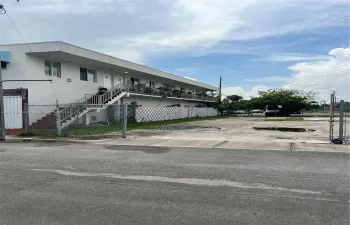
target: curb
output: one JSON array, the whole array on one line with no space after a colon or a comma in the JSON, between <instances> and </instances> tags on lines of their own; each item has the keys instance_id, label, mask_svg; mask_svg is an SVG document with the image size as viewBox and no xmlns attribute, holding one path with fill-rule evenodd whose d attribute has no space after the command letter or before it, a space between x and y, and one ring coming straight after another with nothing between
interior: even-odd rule
<instances>
[{"instance_id":1,"label":"curb","mask_svg":"<svg viewBox=\"0 0 350 225\"><path fill-rule=\"evenodd\" d=\"M0 143L32 143L30 142L38 143L42 142L51 143L66 143L77 144L108 145L133 146L148 146L155 147L160 146L164 147L185 148L229 149L234 150L244 150L267 151L278 151L301 152L312 152L345 153L350 153L350 145L338 145L322 143L310 143L288 142L271 142L253 143L249 142L245 143L239 142L231 142L226 140L216 144L211 145L196 145L198 146L190 145L181 145L181 142L188 141L184 140L176 140L177 144L167 143L173 139L151 140L146 141L142 139L132 139L134 140L120 138L116 139L101 139L87 140L55 138L10 138L5 141Z\"/></svg>"},{"instance_id":2,"label":"curb","mask_svg":"<svg viewBox=\"0 0 350 225\"><path fill-rule=\"evenodd\" d=\"M1 143L23 143L38 142L42 142L59 143L78 143L83 144L92 143L82 140L76 140L68 139L70 140L64 139L46 139L28 138L13 138L15 139L10 138L12 139L7 139L4 141L0 142Z\"/></svg>"}]
</instances>

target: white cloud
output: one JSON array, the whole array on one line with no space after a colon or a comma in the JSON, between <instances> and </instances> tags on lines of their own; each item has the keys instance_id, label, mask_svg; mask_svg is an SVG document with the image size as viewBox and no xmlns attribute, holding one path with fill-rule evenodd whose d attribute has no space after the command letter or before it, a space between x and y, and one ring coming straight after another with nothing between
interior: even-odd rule
<instances>
[{"instance_id":1,"label":"white cloud","mask_svg":"<svg viewBox=\"0 0 350 225\"><path fill-rule=\"evenodd\" d=\"M194 78L190 78L192 77L185 76L184 78L195 81L198 81Z\"/></svg>"},{"instance_id":2,"label":"white cloud","mask_svg":"<svg viewBox=\"0 0 350 225\"><path fill-rule=\"evenodd\" d=\"M239 46L235 45L221 46L226 41L244 41L311 30L315 28L337 26L347 26L348 20L348 0L244 0L190 0L151 0L147 1L139 0L45 0L36 0L16 2L11 0L2 0L6 8L27 41L61 40L103 52L114 52L117 56L122 58L127 57L133 61L144 61L149 55L179 52L184 51L189 54L209 54L219 51L239 53L247 52L247 46ZM1 22L2 30L5 30L0 37L0 42L4 43L13 42L21 42L20 38L13 34L11 25L4 18ZM256 47L252 46L251 51Z\"/></svg>"},{"instance_id":3,"label":"white cloud","mask_svg":"<svg viewBox=\"0 0 350 225\"><path fill-rule=\"evenodd\" d=\"M222 91L222 96L223 98L230 95L238 95L243 97L243 99L247 100L251 98L251 97L255 97L258 96L258 92L261 91L265 91L269 89L268 87L261 85L260 85L253 87L251 90L247 91L246 91L241 87L231 87L223 88Z\"/></svg>"},{"instance_id":4,"label":"white cloud","mask_svg":"<svg viewBox=\"0 0 350 225\"><path fill-rule=\"evenodd\" d=\"M175 69L175 73L178 74L178 73L181 74L192 74L196 72L202 68L196 67L181 67L183 68L179 68Z\"/></svg>"},{"instance_id":5,"label":"white cloud","mask_svg":"<svg viewBox=\"0 0 350 225\"><path fill-rule=\"evenodd\" d=\"M167 25L167 29L159 31L152 31L129 38L130 44L139 51L144 51L150 54L156 54L160 52L186 51L192 54L207 54L219 51L238 53L244 53L245 48L235 46L231 46L221 49L215 48L223 41L233 41L250 40L279 35L295 33L316 28L338 25L347 25L347 13L345 9L337 6L342 5L347 7L347 1L345 0L335 2L329 1L310 0L306 2L303 0L290 1L280 0L248 0L244 1L222 0L213 1L209 0L175 0L172 4L166 19ZM299 58L286 58L283 60L294 61L302 60ZM332 19L328 18L331 13ZM268 15L274 15L274 17L266 16ZM274 8L269 6L274 4ZM313 3L317 3L316 7Z\"/></svg>"},{"instance_id":6,"label":"white cloud","mask_svg":"<svg viewBox=\"0 0 350 225\"><path fill-rule=\"evenodd\" d=\"M117 8L122 10L128 13L133 13L134 11L133 6L135 6L135 1L121 0L76 0L72 1L68 0L32 0L30 1L22 1L19 3L13 3L16 1L11 1L12 4L9 3L4 6L13 7L13 12L28 13L26 12L35 13L46 14L50 15L54 14L59 15L66 14L64 15L81 14L102 13L115 11Z\"/></svg>"},{"instance_id":7,"label":"white cloud","mask_svg":"<svg viewBox=\"0 0 350 225\"><path fill-rule=\"evenodd\" d=\"M280 54L278 55L272 55L264 59L260 59L262 60L278 62L282 62L297 61L313 61L322 60L326 60L330 58L330 56L316 55L312 56L302 55L290 54L292 55L284 54Z\"/></svg>"},{"instance_id":8,"label":"white cloud","mask_svg":"<svg viewBox=\"0 0 350 225\"><path fill-rule=\"evenodd\" d=\"M288 77L278 76L272 76L268 77L256 78L248 79L244 79L245 82L283 82L288 81L289 78Z\"/></svg>"},{"instance_id":9,"label":"white cloud","mask_svg":"<svg viewBox=\"0 0 350 225\"><path fill-rule=\"evenodd\" d=\"M142 57L140 53L133 51L123 50L121 50L117 52L112 52L104 51L105 54L119 58L129 61L141 64L144 64L143 60L142 62Z\"/></svg>"},{"instance_id":10,"label":"white cloud","mask_svg":"<svg viewBox=\"0 0 350 225\"><path fill-rule=\"evenodd\" d=\"M350 100L350 47L348 48L337 48L330 51L329 54L332 58L326 60L322 60L314 62L306 62L298 63L292 66L288 67L292 72L292 76L290 80L284 87L289 88L298 89L306 91L314 91L319 93L321 100L328 100L329 96L332 91L336 91L338 96L343 99Z\"/></svg>"}]
</instances>

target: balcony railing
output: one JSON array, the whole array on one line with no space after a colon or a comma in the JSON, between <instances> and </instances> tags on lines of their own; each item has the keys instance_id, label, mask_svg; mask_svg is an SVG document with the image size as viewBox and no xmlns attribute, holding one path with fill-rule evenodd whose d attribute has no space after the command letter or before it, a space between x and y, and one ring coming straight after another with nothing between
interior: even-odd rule
<instances>
[{"instance_id":1,"label":"balcony railing","mask_svg":"<svg viewBox=\"0 0 350 225\"><path fill-rule=\"evenodd\" d=\"M128 83L127 85L126 83L126 90L131 93L141 94L146 95L150 95L166 97L173 98L178 98L191 99L205 101L216 102L217 98L204 94L194 94L190 92L186 92L179 90L174 90L168 89L164 87L156 88L150 87L143 84L132 84Z\"/></svg>"}]
</instances>

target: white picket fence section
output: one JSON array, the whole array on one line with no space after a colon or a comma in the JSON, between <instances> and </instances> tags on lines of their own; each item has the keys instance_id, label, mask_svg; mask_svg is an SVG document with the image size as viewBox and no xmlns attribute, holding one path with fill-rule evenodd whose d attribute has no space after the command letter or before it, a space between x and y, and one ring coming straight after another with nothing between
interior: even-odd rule
<instances>
[{"instance_id":1,"label":"white picket fence section","mask_svg":"<svg viewBox=\"0 0 350 225\"><path fill-rule=\"evenodd\" d=\"M8 129L19 129L23 128L23 116L22 111L23 113L22 104L22 97L20 96L4 96L4 108L5 124L5 128Z\"/></svg>"},{"instance_id":2,"label":"white picket fence section","mask_svg":"<svg viewBox=\"0 0 350 225\"><path fill-rule=\"evenodd\" d=\"M172 107L150 106L139 106L136 108L136 112L135 119L136 117L136 122L146 122L157 121L170 120L187 118L202 117L214 116L218 116L219 114L218 110L214 108L208 108L186 107Z\"/></svg>"}]
</instances>

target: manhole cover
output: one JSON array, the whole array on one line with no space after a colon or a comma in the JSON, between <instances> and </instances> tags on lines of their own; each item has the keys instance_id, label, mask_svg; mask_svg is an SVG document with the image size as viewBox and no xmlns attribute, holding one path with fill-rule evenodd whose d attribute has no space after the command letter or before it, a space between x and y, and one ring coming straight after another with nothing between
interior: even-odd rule
<instances>
[{"instance_id":1,"label":"manhole cover","mask_svg":"<svg viewBox=\"0 0 350 225\"><path fill-rule=\"evenodd\" d=\"M313 132L317 130L312 129L298 128L282 127L253 127L253 129L258 130L266 130L273 131L290 132Z\"/></svg>"}]
</instances>

